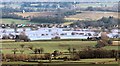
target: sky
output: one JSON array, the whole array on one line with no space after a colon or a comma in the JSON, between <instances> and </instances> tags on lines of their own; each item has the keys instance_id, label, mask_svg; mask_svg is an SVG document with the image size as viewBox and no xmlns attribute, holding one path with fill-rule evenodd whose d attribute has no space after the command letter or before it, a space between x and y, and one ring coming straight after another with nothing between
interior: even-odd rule
<instances>
[{"instance_id":1,"label":"sky","mask_svg":"<svg viewBox=\"0 0 120 66\"><path fill-rule=\"evenodd\" d=\"M10 1L15 2L75 2L73 1L80 2L116 2L120 1L120 0L0 0L0 2L12 2Z\"/></svg>"}]
</instances>

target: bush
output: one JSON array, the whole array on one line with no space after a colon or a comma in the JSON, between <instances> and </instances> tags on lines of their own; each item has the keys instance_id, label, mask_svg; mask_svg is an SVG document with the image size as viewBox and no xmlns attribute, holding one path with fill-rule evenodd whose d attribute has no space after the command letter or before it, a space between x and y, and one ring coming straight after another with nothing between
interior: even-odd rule
<instances>
[{"instance_id":1,"label":"bush","mask_svg":"<svg viewBox=\"0 0 120 66\"><path fill-rule=\"evenodd\" d=\"M8 54L4 55L3 59L6 59L4 60L9 59L11 61L21 61L28 60L29 56L24 54L18 54L20 55L15 54L17 55L13 54Z\"/></svg>"}]
</instances>

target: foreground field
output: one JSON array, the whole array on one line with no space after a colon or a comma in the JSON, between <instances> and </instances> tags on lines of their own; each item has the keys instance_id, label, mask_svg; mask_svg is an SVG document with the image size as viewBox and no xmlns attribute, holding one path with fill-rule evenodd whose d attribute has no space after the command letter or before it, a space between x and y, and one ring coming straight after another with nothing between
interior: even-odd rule
<instances>
[{"instance_id":1,"label":"foreground field","mask_svg":"<svg viewBox=\"0 0 120 66\"><path fill-rule=\"evenodd\" d=\"M25 51L24 54L29 54L33 53L33 51L28 49L27 47L31 45L34 47L32 48L44 48L44 53L51 53L55 51L53 50L59 50L61 52L68 52L68 48L70 47L72 48L76 48L77 50L77 51L87 48L89 46L94 48L94 46L95 46L97 42L95 41L77 41L79 40L75 41L65 41L67 40L61 41L40 41L24 42L16 42L13 40L2 40L2 53L7 54L13 54L12 50L15 48L20 49L21 49L21 46L19 45L23 44L26 46L24 47ZM17 66L24 65L29 66L33 65L31 66L37 66L35 65L40 66L89 66L87 65L92 66L107 66L105 65L114 66L118 66L118 62L114 60L116 59L114 58L103 58L101 59L98 58L94 59L80 59L80 61L72 61L56 60L52 60L52 62L49 62L49 60L38 60L33 62L29 62L25 61L26 62L21 61L15 62L2 62L3 65L1 66L9 65L13 66ZM114 49L118 50L118 46L107 46L102 48L110 50ZM19 53L21 52L16 52Z\"/></svg>"},{"instance_id":2,"label":"foreground field","mask_svg":"<svg viewBox=\"0 0 120 66\"><path fill-rule=\"evenodd\" d=\"M40 63L44 65L48 65L46 64L51 65L56 65L69 64L67 63L74 64L80 64L78 65L87 64L101 64L99 63L103 64L101 63L108 64L118 64L118 62L116 62L114 58L106 58L104 59L82 59L79 61L68 61L56 60L52 60L51 64L50 62L49 64L49 60L41 60L37 62L31 62L33 63L27 62L4 62L1 64L40 64ZM57 63L56 64L56 62L57 62Z\"/></svg>"},{"instance_id":3,"label":"foreground field","mask_svg":"<svg viewBox=\"0 0 120 66\"><path fill-rule=\"evenodd\" d=\"M43 62L42 61L44 60L42 60L38 62L4 62L1 64L6 65L14 65L12 66L17 65L32 65L37 66L35 65L46 66L89 66L87 65L92 66L107 66L105 65L114 66L118 66L118 62L113 59L114 58L109 59L105 58L107 59L82 59L79 61L63 61L65 62L57 60L52 60L52 61L50 64L47 60ZM102 64L103 62L105 64ZM100 62L101 64L99 64ZM97 63L98 63L98 64L97 65Z\"/></svg>"},{"instance_id":4,"label":"foreground field","mask_svg":"<svg viewBox=\"0 0 120 66\"><path fill-rule=\"evenodd\" d=\"M77 51L87 48L88 46L92 47L96 47L94 46L98 43L95 41L39 41L25 42L16 42L13 40L6 40L2 41L2 49L3 53L14 53L12 51L14 48L21 49L21 46L19 45L24 44L25 46L24 50L25 48L25 52L23 53L28 54L32 53L34 52L30 50L26 47L31 46L33 46L33 48L43 48L44 49L44 53L51 53L56 50L60 51L61 52L68 52L68 48L76 48ZM102 48L105 48L103 49L114 50L112 49L117 50L118 50L118 49L120 46L107 46ZM19 51L18 53L20 53Z\"/></svg>"},{"instance_id":5,"label":"foreground field","mask_svg":"<svg viewBox=\"0 0 120 66\"><path fill-rule=\"evenodd\" d=\"M2 44L3 52L6 53L12 53L11 50L15 48L21 48L20 45L22 44L26 45L24 46L27 47L31 45L34 47L32 48L44 48L44 52L47 53L51 53L55 50L60 50L58 51L65 52L69 50L67 50L70 46L72 48L76 48L78 50L83 49L87 46L89 46L94 47L94 46L96 43L96 41L40 41L26 42L21 42L7 41L3 41ZM31 53L33 52L28 49L28 48L24 48L26 49L24 53Z\"/></svg>"}]
</instances>

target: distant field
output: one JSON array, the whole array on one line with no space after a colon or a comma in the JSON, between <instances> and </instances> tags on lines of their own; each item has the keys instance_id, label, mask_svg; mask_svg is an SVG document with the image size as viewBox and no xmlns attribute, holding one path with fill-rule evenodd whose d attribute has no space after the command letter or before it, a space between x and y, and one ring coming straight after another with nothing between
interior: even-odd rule
<instances>
[{"instance_id":1,"label":"distant field","mask_svg":"<svg viewBox=\"0 0 120 66\"><path fill-rule=\"evenodd\" d=\"M53 13L51 12L24 12L26 13L16 12L18 13L14 13L20 16L27 17L31 16L32 17L42 16L46 16L53 15Z\"/></svg>"},{"instance_id":2,"label":"distant field","mask_svg":"<svg viewBox=\"0 0 120 66\"><path fill-rule=\"evenodd\" d=\"M112 3L114 2L104 2L102 3L81 3L76 5L77 7L86 8L91 6L94 7L104 7L106 5L108 7L114 7L112 6L119 4L116 2Z\"/></svg>"},{"instance_id":3,"label":"distant field","mask_svg":"<svg viewBox=\"0 0 120 66\"><path fill-rule=\"evenodd\" d=\"M69 50L67 50L69 47L74 48L78 49L76 50L81 50L87 47L87 46L94 47L96 45L96 41L39 41L25 42L16 42L9 40L11 41L2 41L2 45L3 53L13 53L11 51L15 48L16 48L20 49L20 45L23 44L25 45L25 47L31 46L32 44L33 48L44 48L44 52L47 53L51 53L55 50L58 50L62 52L66 52ZM109 49L107 50L114 49L118 50L118 46L107 46L105 47L103 48L105 49ZM32 51L27 48L25 48L25 54L33 53L33 51Z\"/></svg>"},{"instance_id":4,"label":"distant field","mask_svg":"<svg viewBox=\"0 0 120 66\"><path fill-rule=\"evenodd\" d=\"M27 20L23 20L15 19L0 19L0 21L3 21L0 23L9 24L10 24L14 22L14 23L19 24L30 24L35 22L31 22Z\"/></svg>"},{"instance_id":5,"label":"distant field","mask_svg":"<svg viewBox=\"0 0 120 66\"><path fill-rule=\"evenodd\" d=\"M63 23L63 25L69 25L73 23L74 22L67 22Z\"/></svg>"},{"instance_id":6,"label":"distant field","mask_svg":"<svg viewBox=\"0 0 120 66\"><path fill-rule=\"evenodd\" d=\"M119 18L120 18L120 17L118 17L118 13L116 12L108 12L94 11L83 11L82 13L75 15L70 16L65 18L67 20L97 20L103 17L103 16L106 17L112 16L116 18ZM20 16L26 17L30 16L34 17L33 16L35 17L40 16L45 16L54 15L54 13L50 12L27 12L23 13L19 12L18 13L14 13ZM119 12L119 14L120 14L120 13Z\"/></svg>"},{"instance_id":7,"label":"distant field","mask_svg":"<svg viewBox=\"0 0 120 66\"><path fill-rule=\"evenodd\" d=\"M64 18L67 20L97 20L102 18L103 16L106 17L112 16L116 18L120 18L120 17L117 16L120 15L120 13L114 12L107 12L93 11L83 11L82 13L74 15L67 17ZM30 16L34 17L33 16L35 17L40 16L46 16L53 15L53 13L51 12L27 12L23 13L19 12L18 13L14 13L20 16L26 17ZM2 23L6 23L9 24L13 22L17 23L18 24L23 24L34 23L36 22L31 22L27 20L23 20L11 19L2 19ZM64 23L64 25L68 25L72 23L73 22L66 22L68 23ZM1 18L0 20L1 22Z\"/></svg>"},{"instance_id":8,"label":"distant field","mask_svg":"<svg viewBox=\"0 0 120 66\"><path fill-rule=\"evenodd\" d=\"M114 12L104 12L90 11L87 11L83 12L79 14L70 16L65 18L67 20L96 20L100 19L104 16L105 17L114 16L112 17L119 18L120 18L120 17L118 17L118 13L119 15L120 13Z\"/></svg>"}]
</instances>

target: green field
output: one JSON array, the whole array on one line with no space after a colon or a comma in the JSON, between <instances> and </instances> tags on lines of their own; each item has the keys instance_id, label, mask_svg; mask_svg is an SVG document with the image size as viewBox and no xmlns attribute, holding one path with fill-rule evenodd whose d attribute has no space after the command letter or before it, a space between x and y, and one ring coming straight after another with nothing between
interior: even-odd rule
<instances>
[{"instance_id":1,"label":"green field","mask_svg":"<svg viewBox=\"0 0 120 66\"><path fill-rule=\"evenodd\" d=\"M41 66L107 66L105 65L114 66L118 66L118 62L116 62L114 58L109 59L107 58L105 59L82 59L79 61L63 61L65 62L57 60L52 60L52 61L50 64L48 61L44 61L44 63L40 62L42 61L38 62L4 62L1 64L12 65L14 66L14 64L19 65L25 65L23 64L30 65L34 65L35 66L39 64ZM104 63L105 61L105 64L93 64L96 63Z\"/></svg>"},{"instance_id":2,"label":"green field","mask_svg":"<svg viewBox=\"0 0 120 66\"><path fill-rule=\"evenodd\" d=\"M76 48L77 51L87 48L87 46L93 47L98 43L95 41L39 41L25 42L15 42L14 40L10 41L12 40L6 40L2 41L2 49L3 53L6 53L4 54L9 53L14 53L12 51L14 48L21 49L21 46L19 45L24 44L25 46L24 50L25 48L25 52L23 53L27 54L32 53L34 52L30 50L26 47L30 46L33 46L33 48L43 48L44 49L44 53L51 53L55 50L57 50L61 52L68 52L68 50L66 49L71 48ZM102 48L106 49L111 50L113 49L118 50L118 46L107 46ZM20 53L19 51L18 53Z\"/></svg>"},{"instance_id":3,"label":"green field","mask_svg":"<svg viewBox=\"0 0 120 66\"><path fill-rule=\"evenodd\" d=\"M14 19L10 19L6 18L8 19L0 19L0 21L3 21L0 23L9 24L10 24L14 22L14 23L19 24L33 24L35 22L31 22L27 20Z\"/></svg>"},{"instance_id":4,"label":"green field","mask_svg":"<svg viewBox=\"0 0 120 66\"><path fill-rule=\"evenodd\" d=\"M44 48L44 53L51 53L55 50L59 50L61 52L68 52L68 50L67 50L69 47L74 48L76 48L78 51L83 49L87 48L87 46L93 47L95 46L97 42L95 41L77 41L79 40L74 41L70 40L72 41L63 40L65 41L40 41L24 42L16 42L13 40L2 40L2 53L7 54L13 54L12 50L15 48L20 49L21 49L21 46L19 45L23 44L26 46L24 47L25 51L24 54L28 54L33 53L33 51L28 49L27 47L31 45L34 47L32 48ZM107 65L105 64L111 64L108 66L118 66L118 62L116 62L114 58L105 58L101 59L97 58L99 59L82 59L79 61L70 61L52 60L51 64L50 62L49 64L49 60L40 60L37 62L21 62L23 61L15 62L3 62L2 64L15 66L12 64L16 64L16 66L18 65L22 65L27 64L28 66L31 65L35 65L35 66L39 64L41 65L39 66L69 66L67 65L72 66L89 66L87 65L92 66L105 66ZM118 46L107 46L102 48L107 49L109 50L114 49L118 50ZM18 54L21 52L17 52ZM94 63L98 63L97 65ZM102 63L103 63L106 65L101 64Z\"/></svg>"},{"instance_id":5,"label":"green field","mask_svg":"<svg viewBox=\"0 0 120 66\"><path fill-rule=\"evenodd\" d=\"M92 46L92 47L97 43L94 41L40 41L26 42L21 42L7 41L3 41L2 44L3 52L6 53L12 53L11 50L15 48L18 48L19 49L21 44L24 44L26 46L24 47L29 47L27 46L32 45L34 49L35 48L44 48L44 52L47 53L51 52L49 53L51 53L55 50L60 50L58 51L65 52L69 50L67 50L70 46L72 48L76 48L78 50L83 49L87 46ZM31 53L33 52L27 49L29 48L24 48L26 49L25 52L26 53Z\"/></svg>"}]
</instances>

